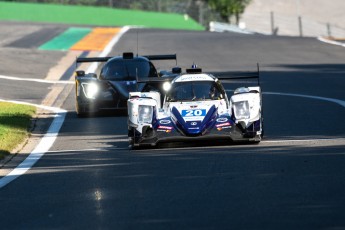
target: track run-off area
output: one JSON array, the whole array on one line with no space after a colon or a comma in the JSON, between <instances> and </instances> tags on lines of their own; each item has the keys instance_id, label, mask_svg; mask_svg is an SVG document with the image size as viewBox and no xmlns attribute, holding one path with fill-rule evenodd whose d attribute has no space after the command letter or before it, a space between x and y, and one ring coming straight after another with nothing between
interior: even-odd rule
<instances>
[{"instance_id":1,"label":"track run-off area","mask_svg":"<svg viewBox=\"0 0 345 230\"><path fill-rule=\"evenodd\" d=\"M41 47L52 47L50 42L65 34L69 36L75 32L75 28L43 24L30 25L17 23L2 24L7 36L0 45L0 59L4 64L0 69L0 98L9 101L29 103L40 107L35 129L32 138L19 154L6 161L1 169L0 194L3 209L8 217L2 222L4 229L33 228L169 229L345 229L345 170L343 166L345 162L345 96L344 91L345 55L343 47L323 43L314 38L278 37L258 35L130 28L115 28L104 31L98 28L88 28L81 30L84 35L59 49L47 49ZM77 118L74 107L74 87L73 74L76 56L97 56L120 55L124 52L133 52L142 55L176 53L178 65L185 68L195 63L206 72L256 71L256 62L260 64L260 81L263 92L265 139L259 145L236 145L229 143L218 143L165 145L154 149L131 150L128 146L126 116L111 114L97 117ZM88 47L91 42L82 39L90 39L98 33L103 33L104 44L95 43L95 48ZM173 67L176 63L167 61L154 63L160 69ZM88 72L94 72L98 66L84 64L77 67ZM234 89L232 85L228 84L229 95ZM52 31L58 31L54 37L48 34ZM33 39L39 33L41 40Z\"/></svg>"}]
</instances>

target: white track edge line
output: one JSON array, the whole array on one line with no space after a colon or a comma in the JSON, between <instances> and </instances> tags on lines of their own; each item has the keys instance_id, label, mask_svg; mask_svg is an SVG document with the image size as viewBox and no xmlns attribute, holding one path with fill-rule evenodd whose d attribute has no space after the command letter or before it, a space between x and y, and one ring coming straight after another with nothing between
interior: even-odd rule
<instances>
[{"instance_id":1,"label":"white track edge line","mask_svg":"<svg viewBox=\"0 0 345 230\"><path fill-rule=\"evenodd\" d=\"M47 132L36 147L23 162L5 176L0 179L0 188L5 186L14 180L28 171L50 148L54 143L57 137L61 127L65 119L67 111L59 108L48 107L48 106L30 104L30 103L8 100L10 102L20 104L24 104L36 106L42 108L53 110L56 114L54 115L54 119L51 124ZM130 29L130 27L126 26L121 29L119 33L114 36L114 37L104 50L99 56L104 55L104 56L109 54L112 48L119 40L122 35ZM92 65L88 68L88 72L92 71Z\"/></svg>"},{"instance_id":2,"label":"white track edge line","mask_svg":"<svg viewBox=\"0 0 345 230\"><path fill-rule=\"evenodd\" d=\"M313 99L321 100L335 103L341 106L345 107L345 101L344 101L337 99L324 97L308 95L298 94L287 93L269 92L263 92L263 94L270 95L288 96L298 97L302 97L306 98Z\"/></svg>"},{"instance_id":3,"label":"white track edge line","mask_svg":"<svg viewBox=\"0 0 345 230\"><path fill-rule=\"evenodd\" d=\"M31 103L9 100L8 101L0 99L0 101L4 101L17 104L22 104L34 106L45 109L55 112L54 119L51 124L47 132L43 137L35 148L23 162L5 176L0 179L0 188L5 186L14 180L28 171L50 148L53 144L64 121L67 111L59 108L49 107L48 106L36 105Z\"/></svg>"},{"instance_id":4,"label":"white track edge line","mask_svg":"<svg viewBox=\"0 0 345 230\"><path fill-rule=\"evenodd\" d=\"M35 78L23 78L10 76L0 75L0 79L10 80L19 81L25 81L42 83L53 84L75 84L75 82L73 81L54 81L41 79ZM119 33L114 36L112 40L109 42L105 48L98 57L104 57L108 55L111 51L112 47L117 43L124 33L126 33L129 29L133 28L137 28L135 27L126 26L121 29ZM88 72L95 72L98 67L98 62L97 64L96 62L91 64L87 71Z\"/></svg>"},{"instance_id":5,"label":"white track edge line","mask_svg":"<svg viewBox=\"0 0 345 230\"><path fill-rule=\"evenodd\" d=\"M317 37L318 40L325 43L339 46L345 47L345 44L340 42L335 41L328 39L325 38L321 36Z\"/></svg>"},{"instance_id":6,"label":"white track edge line","mask_svg":"<svg viewBox=\"0 0 345 230\"><path fill-rule=\"evenodd\" d=\"M40 83L55 84L75 84L74 81L55 81L47 80L32 78L22 78L10 76L0 75L0 79L10 80L17 81L23 81L36 82Z\"/></svg>"}]
</instances>

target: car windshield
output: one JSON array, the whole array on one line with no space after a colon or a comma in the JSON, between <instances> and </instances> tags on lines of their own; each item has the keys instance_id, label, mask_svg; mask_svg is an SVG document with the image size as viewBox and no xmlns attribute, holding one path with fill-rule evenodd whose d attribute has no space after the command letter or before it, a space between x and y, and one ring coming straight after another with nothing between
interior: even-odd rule
<instances>
[{"instance_id":1,"label":"car windshield","mask_svg":"<svg viewBox=\"0 0 345 230\"><path fill-rule=\"evenodd\" d=\"M127 80L136 80L137 75L139 79L143 80L148 78L149 77L156 77L157 73L153 65L149 62L144 60L128 59L125 60L121 59L116 59L118 60L113 60L108 62L103 68L101 72L101 75L103 79L108 80L120 80L118 81Z\"/></svg>"},{"instance_id":2,"label":"car windshield","mask_svg":"<svg viewBox=\"0 0 345 230\"><path fill-rule=\"evenodd\" d=\"M222 94L220 92L216 83L212 81L191 81L189 82L175 82L170 90L167 95L167 101L171 102L176 101L187 101L208 100L215 100L223 98Z\"/></svg>"}]
</instances>

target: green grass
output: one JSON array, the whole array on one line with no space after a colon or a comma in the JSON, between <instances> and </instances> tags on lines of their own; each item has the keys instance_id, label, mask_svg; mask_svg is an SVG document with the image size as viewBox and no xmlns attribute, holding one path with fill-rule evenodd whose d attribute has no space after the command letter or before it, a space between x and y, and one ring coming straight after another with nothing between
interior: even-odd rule
<instances>
[{"instance_id":1,"label":"green grass","mask_svg":"<svg viewBox=\"0 0 345 230\"><path fill-rule=\"evenodd\" d=\"M30 125L32 116L36 113L36 108L32 106L15 104L4 102L0 102L0 159L2 159L7 155L28 137L29 134L28 129Z\"/></svg>"},{"instance_id":2,"label":"green grass","mask_svg":"<svg viewBox=\"0 0 345 230\"><path fill-rule=\"evenodd\" d=\"M116 9L101 7L79 6L72 6L49 4L28 3L6 2L0 2L0 20L22 21L33 22L46 22L53 23L74 24L100 26L115 26L138 25L150 28L176 29L193 30L204 30L205 28L189 17L185 19L184 15L169 13L148 12L136 10Z\"/></svg>"}]
</instances>

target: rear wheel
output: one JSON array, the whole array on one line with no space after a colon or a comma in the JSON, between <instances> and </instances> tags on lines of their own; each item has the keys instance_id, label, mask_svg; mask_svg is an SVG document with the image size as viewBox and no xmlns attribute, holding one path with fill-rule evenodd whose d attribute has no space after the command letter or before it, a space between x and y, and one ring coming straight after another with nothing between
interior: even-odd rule
<instances>
[{"instance_id":1,"label":"rear wheel","mask_svg":"<svg viewBox=\"0 0 345 230\"><path fill-rule=\"evenodd\" d=\"M259 134L255 135L254 140L255 138L254 143L260 143L260 142L264 136L264 129L263 122L263 118L261 118L260 121L261 130L261 134Z\"/></svg>"}]
</instances>

